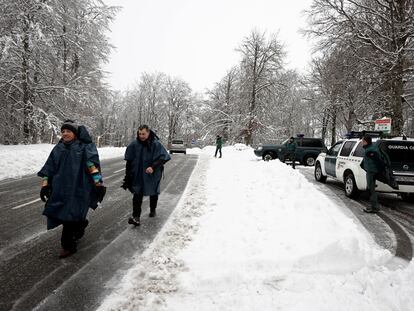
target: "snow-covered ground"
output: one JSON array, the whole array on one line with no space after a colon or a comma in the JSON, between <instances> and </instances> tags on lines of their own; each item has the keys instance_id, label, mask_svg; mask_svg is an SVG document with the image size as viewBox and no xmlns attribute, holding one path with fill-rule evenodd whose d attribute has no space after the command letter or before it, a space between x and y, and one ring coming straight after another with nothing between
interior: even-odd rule
<instances>
[{"instance_id":1,"label":"snow-covered ground","mask_svg":"<svg viewBox=\"0 0 414 311\"><path fill-rule=\"evenodd\" d=\"M365 229L345 211L345 207L329 199L322 194L297 171L277 161L264 162L255 157L251 149L240 145L223 148L223 159L213 158L214 148L194 149L188 151L199 154L199 160L180 202L165 226L147 250L137 258L136 266L127 273L122 282L104 302L98 310L209 310L306 310L405 311L414 310L414 263L391 265L394 257L387 251L379 248Z\"/></svg>"},{"instance_id":2,"label":"snow-covered ground","mask_svg":"<svg viewBox=\"0 0 414 311\"><path fill-rule=\"evenodd\" d=\"M0 180L7 178L15 178L30 174L37 173L42 167L51 151L55 145L49 144L35 144L33 145L0 145ZM125 147L121 148L113 147L104 147L98 149L99 155L101 160L120 156L123 156L125 151Z\"/></svg>"}]
</instances>

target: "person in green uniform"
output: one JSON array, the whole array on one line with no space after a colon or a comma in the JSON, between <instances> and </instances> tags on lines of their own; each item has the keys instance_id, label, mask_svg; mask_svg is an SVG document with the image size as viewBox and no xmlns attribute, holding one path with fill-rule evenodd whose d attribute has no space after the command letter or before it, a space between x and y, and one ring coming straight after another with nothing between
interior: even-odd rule
<instances>
[{"instance_id":1,"label":"person in green uniform","mask_svg":"<svg viewBox=\"0 0 414 311\"><path fill-rule=\"evenodd\" d=\"M375 213L379 211L378 197L375 190L377 177L379 173L384 170L385 165L381 157L380 151L376 145L372 144L372 139L369 135L365 135L362 140L364 151L364 155L362 165L363 168L366 172L367 190L368 188L370 199L370 207L364 209L364 212L371 213Z\"/></svg>"},{"instance_id":2,"label":"person in green uniform","mask_svg":"<svg viewBox=\"0 0 414 311\"><path fill-rule=\"evenodd\" d=\"M216 138L216 149L214 157L217 157L217 153L219 152L219 158L223 157L222 156L222 150L223 140L221 136L219 135L217 135Z\"/></svg>"},{"instance_id":3,"label":"person in green uniform","mask_svg":"<svg viewBox=\"0 0 414 311\"><path fill-rule=\"evenodd\" d=\"M294 137L290 137L288 141L284 144L285 148L285 153L283 158L283 162L284 162L288 159L292 161L292 168L295 169L295 162L296 154L297 144L294 139Z\"/></svg>"}]
</instances>

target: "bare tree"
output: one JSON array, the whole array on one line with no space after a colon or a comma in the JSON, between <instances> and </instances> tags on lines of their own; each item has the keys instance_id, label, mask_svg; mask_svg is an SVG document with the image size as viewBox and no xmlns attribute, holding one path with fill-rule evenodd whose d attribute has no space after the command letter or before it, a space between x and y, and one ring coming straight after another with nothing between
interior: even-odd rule
<instances>
[{"instance_id":1,"label":"bare tree","mask_svg":"<svg viewBox=\"0 0 414 311\"><path fill-rule=\"evenodd\" d=\"M40 1L10 0L2 0L0 7L0 71L0 99L7 113L4 118L11 120L2 141L10 143L42 141L49 138L49 131L54 131L61 120L70 116L79 120L88 119L84 116L92 116L100 100L107 94L105 86L102 81L104 75L101 67L111 48L105 34L108 24L116 13L116 8L109 7L97 0Z\"/></svg>"},{"instance_id":2,"label":"bare tree","mask_svg":"<svg viewBox=\"0 0 414 311\"><path fill-rule=\"evenodd\" d=\"M241 68L242 72L241 85L245 93L248 107L245 134L246 145L252 144L254 131L258 128L259 121L256 114L262 103L260 96L271 89L274 83L274 76L281 70L284 53L281 45L274 34L270 39L266 41L265 34L257 31L252 31L250 35L244 40L238 50L242 55L242 59Z\"/></svg>"},{"instance_id":3,"label":"bare tree","mask_svg":"<svg viewBox=\"0 0 414 311\"><path fill-rule=\"evenodd\" d=\"M413 69L412 62L414 42L413 38L414 20L414 4L412 0L379 0L375 1L365 0L314 0L311 8L308 13L311 27L308 33L320 38L319 48L327 50L343 42L352 47L354 57L370 66L376 70L377 78L382 84L383 89L388 92L389 111L393 120L393 134L402 134L404 122L403 117L404 80L408 75L412 76Z\"/></svg>"},{"instance_id":4,"label":"bare tree","mask_svg":"<svg viewBox=\"0 0 414 311\"><path fill-rule=\"evenodd\" d=\"M167 140L169 144L173 140L179 132L180 120L187 108L190 103L191 90L188 83L179 78L167 77L166 81L165 90L165 98L167 107L168 125L168 135Z\"/></svg>"},{"instance_id":5,"label":"bare tree","mask_svg":"<svg viewBox=\"0 0 414 311\"><path fill-rule=\"evenodd\" d=\"M222 80L216 84L214 88L208 91L209 99L206 113L203 115L206 120L205 128L206 132L220 133L223 137L225 141L233 141L236 132L240 132L242 125L239 124L240 116L238 109L240 91L239 93L240 78L240 74L237 66L230 69Z\"/></svg>"}]
</instances>

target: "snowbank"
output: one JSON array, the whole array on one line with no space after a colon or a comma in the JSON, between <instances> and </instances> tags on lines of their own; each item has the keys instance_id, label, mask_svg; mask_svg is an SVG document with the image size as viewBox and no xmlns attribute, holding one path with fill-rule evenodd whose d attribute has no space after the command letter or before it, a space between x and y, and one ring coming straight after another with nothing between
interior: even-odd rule
<instances>
[{"instance_id":1,"label":"snowbank","mask_svg":"<svg viewBox=\"0 0 414 311\"><path fill-rule=\"evenodd\" d=\"M50 152L55 145L49 144L34 144L32 145L0 145L0 167L2 168L0 172L0 180L7 178L14 178L38 172L46 160ZM120 156L124 156L125 148L109 147L98 148L99 155L101 160Z\"/></svg>"},{"instance_id":2,"label":"snowbank","mask_svg":"<svg viewBox=\"0 0 414 311\"><path fill-rule=\"evenodd\" d=\"M207 147L198 151L200 158L185 193L169 221L148 250L138 258L136 267L132 268L117 289L106 300L99 310L300 310L414 310L414 264L391 270L384 265L393 256L387 251L379 248L361 225L348 217L336 203L331 201L322 194L298 172L277 161L264 162L255 157L251 148L223 147L223 159L213 158L214 147Z\"/></svg>"}]
</instances>

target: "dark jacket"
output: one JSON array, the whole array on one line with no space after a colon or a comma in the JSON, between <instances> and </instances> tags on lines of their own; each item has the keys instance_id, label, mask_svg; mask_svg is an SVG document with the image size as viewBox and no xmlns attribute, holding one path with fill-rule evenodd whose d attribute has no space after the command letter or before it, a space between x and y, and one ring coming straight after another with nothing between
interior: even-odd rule
<instances>
[{"instance_id":1,"label":"dark jacket","mask_svg":"<svg viewBox=\"0 0 414 311\"><path fill-rule=\"evenodd\" d=\"M153 132L151 130L149 138L145 142L141 142L138 138L130 143L127 147L124 158L127 162L126 175L131 181L130 191L134 193L139 193L141 192L146 196L156 195L160 193L160 182L162 175L164 164L171 159L169 154ZM152 167L155 171L151 174L144 173L148 167Z\"/></svg>"},{"instance_id":2,"label":"dark jacket","mask_svg":"<svg viewBox=\"0 0 414 311\"><path fill-rule=\"evenodd\" d=\"M221 136L218 136L216 139L216 147L218 148L222 148L223 142L223 140Z\"/></svg>"},{"instance_id":3,"label":"dark jacket","mask_svg":"<svg viewBox=\"0 0 414 311\"><path fill-rule=\"evenodd\" d=\"M380 151L379 150L377 146L373 144L369 144L371 145L367 145L363 148L365 149L363 160L363 169L367 172L376 174L384 170L385 164L381 157Z\"/></svg>"},{"instance_id":4,"label":"dark jacket","mask_svg":"<svg viewBox=\"0 0 414 311\"><path fill-rule=\"evenodd\" d=\"M389 185L392 189L399 190L399 186L395 178L393 171L391 167L391 162L389 157L388 154L379 148L378 147L379 153L379 154L383 162L383 166L384 166L383 170L376 174L376 179L384 183Z\"/></svg>"},{"instance_id":5,"label":"dark jacket","mask_svg":"<svg viewBox=\"0 0 414 311\"><path fill-rule=\"evenodd\" d=\"M41 177L48 176L48 181L52 188L51 196L46 203L43 215L48 216L48 229L52 229L66 221L85 221L89 207L95 209L97 205L94 182L87 168L87 161L94 163L97 168L101 168L98 153L95 144L93 144L89 134L84 126L80 126L77 139L69 144L65 144L62 140L53 148L46 162L37 175Z\"/></svg>"},{"instance_id":6,"label":"dark jacket","mask_svg":"<svg viewBox=\"0 0 414 311\"><path fill-rule=\"evenodd\" d=\"M295 153L297 148L297 143L294 141L290 142L286 142L285 146L286 148L286 153Z\"/></svg>"}]
</instances>

